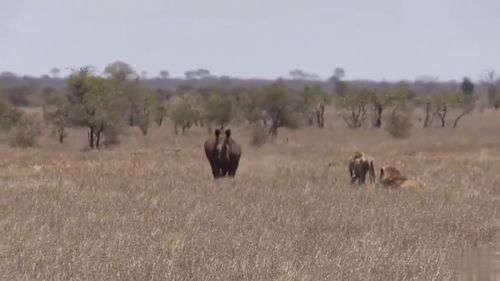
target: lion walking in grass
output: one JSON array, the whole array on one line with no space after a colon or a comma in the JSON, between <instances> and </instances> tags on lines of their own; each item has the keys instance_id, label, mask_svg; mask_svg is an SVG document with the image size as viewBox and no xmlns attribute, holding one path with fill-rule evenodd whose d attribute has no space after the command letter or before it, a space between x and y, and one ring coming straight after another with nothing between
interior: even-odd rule
<instances>
[{"instance_id":1,"label":"lion walking in grass","mask_svg":"<svg viewBox=\"0 0 500 281\"><path fill-rule=\"evenodd\" d=\"M356 182L360 185L365 183L366 179L366 175L369 175L370 184L375 182L375 173L374 168L373 159L367 157L361 152L357 151L349 160L349 171L352 185Z\"/></svg>"}]
</instances>

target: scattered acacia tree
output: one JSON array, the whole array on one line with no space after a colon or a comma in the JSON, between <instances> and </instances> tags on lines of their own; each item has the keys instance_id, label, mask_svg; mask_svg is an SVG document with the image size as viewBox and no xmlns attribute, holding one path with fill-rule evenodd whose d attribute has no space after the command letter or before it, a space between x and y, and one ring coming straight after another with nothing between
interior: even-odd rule
<instances>
[{"instance_id":1,"label":"scattered acacia tree","mask_svg":"<svg viewBox=\"0 0 500 281\"><path fill-rule=\"evenodd\" d=\"M190 70L185 72L186 79L203 79L207 78L211 76L211 71L203 68L200 68L196 70Z\"/></svg>"},{"instance_id":2,"label":"scattered acacia tree","mask_svg":"<svg viewBox=\"0 0 500 281\"><path fill-rule=\"evenodd\" d=\"M307 77L307 73L299 69L294 69L289 72L289 76L293 79L305 79Z\"/></svg>"},{"instance_id":3,"label":"scattered acacia tree","mask_svg":"<svg viewBox=\"0 0 500 281\"><path fill-rule=\"evenodd\" d=\"M168 116L169 106L168 102L172 96L170 92L166 90L160 88L156 90L155 107L153 111L153 118L158 127L161 127L164 121L167 117Z\"/></svg>"},{"instance_id":4,"label":"scattered acacia tree","mask_svg":"<svg viewBox=\"0 0 500 281\"><path fill-rule=\"evenodd\" d=\"M418 99L418 103L423 105L425 110L425 118L423 124L423 128L430 128L434 121L436 117L441 121L441 125L442 129L445 125L449 102L450 99L448 94L444 93L436 93L434 94L424 94Z\"/></svg>"},{"instance_id":5,"label":"scattered acacia tree","mask_svg":"<svg viewBox=\"0 0 500 281\"><path fill-rule=\"evenodd\" d=\"M71 121L70 118L71 109L70 104L66 96L55 96L48 100L49 108L43 107L44 120L52 126L51 136L56 136L60 144L62 144L67 135L67 128L70 124Z\"/></svg>"},{"instance_id":6,"label":"scattered acacia tree","mask_svg":"<svg viewBox=\"0 0 500 281\"><path fill-rule=\"evenodd\" d=\"M300 99L299 95L294 95L281 78L269 85L258 89L246 90L241 90L235 97L236 103L240 112L247 121L257 127L262 131L267 130L267 135L275 137L278 135L278 128L283 127L293 129L297 128L301 125L300 118L303 111L301 107Z\"/></svg>"},{"instance_id":7,"label":"scattered acacia tree","mask_svg":"<svg viewBox=\"0 0 500 281\"><path fill-rule=\"evenodd\" d=\"M161 127L163 123L163 121L167 116L168 112L168 108L167 105L166 105L160 101L159 100L156 104L155 109L154 107L153 118L154 120L158 126L159 127Z\"/></svg>"},{"instance_id":8,"label":"scattered acacia tree","mask_svg":"<svg viewBox=\"0 0 500 281\"><path fill-rule=\"evenodd\" d=\"M387 105L389 100L388 100L385 92L378 92L376 91L372 94L371 99L372 101L374 114L373 127L377 127L375 128L381 127L382 123L382 115Z\"/></svg>"},{"instance_id":9,"label":"scattered acacia tree","mask_svg":"<svg viewBox=\"0 0 500 281\"><path fill-rule=\"evenodd\" d=\"M181 126L183 134L192 127L197 126L203 127L204 123L204 119L206 115L204 101L202 97L195 89L186 88L176 90L176 95L168 100L167 107L169 114L174 124L174 129L177 135L179 126L180 128Z\"/></svg>"},{"instance_id":10,"label":"scattered acacia tree","mask_svg":"<svg viewBox=\"0 0 500 281\"><path fill-rule=\"evenodd\" d=\"M235 95L239 113L243 119L251 125L252 133L252 138L250 141L251 146L260 146L267 142L269 136L269 132L267 114L264 107L265 99L265 90L261 88L257 89L239 89Z\"/></svg>"},{"instance_id":11,"label":"scattered acacia tree","mask_svg":"<svg viewBox=\"0 0 500 281\"><path fill-rule=\"evenodd\" d=\"M205 109L206 115L205 117L207 121L211 123L215 123L221 127L219 128L223 128L231 121L233 113L233 103L228 94L212 93L209 97L205 105Z\"/></svg>"},{"instance_id":12,"label":"scattered acacia tree","mask_svg":"<svg viewBox=\"0 0 500 281\"><path fill-rule=\"evenodd\" d=\"M420 103L424 105L425 109L425 117L423 125L424 128L430 127L432 123L433 119L432 111L433 105L433 100L432 96L428 95L425 95L419 98Z\"/></svg>"},{"instance_id":13,"label":"scattered acacia tree","mask_svg":"<svg viewBox=\"0 0 500 281\"><path fill-rule=\"evenodd\" d=\"M124 98L123 102L126 104L127 120L128 125L132 127L135 126L139 126L143 134L147 134L147 128L143 127L149 124L145 118L144 120L144 91L141 86L139 76L133 68L127 63L120 61L115 61L105 67L104 73L110 80L114 87L122 93Z\"/></svg>"},{"instance_id":14,"label":"scattered acacia tree","mask_svg":"<svg viewBox=\"0 0 500 281\"><path fill-rule=\"evenodd\" d=\"M307 121L307 124L310 126L314 125L315 121L315 116L316 112L315 110L316 100L314 94L311 90L309 86L307 86L300 92L299 101L299 105L298 107L301 113L303 114Z\"/></svg>"},{"instance_id":15,"label":"scattered acacia tree","mask_svg":"<svg viewBox=\"0 0 500 281\"><path fill-rule=\"evenodd\" d=\"M362 127L367 118L368 106L370 103L370 99L372 92L368 90L363 89L359 90L352 91L343 96L336 98L335 106L339 112L339 114L346 123L349 128L354 129Z\"/></svg>"},{"instance_id":16,"label":"scattered acacia tree","mask_svg":"<svg viewBox=\"0 0 500 281\"><path fill-rule=\"evenodd\" d=\"M138 81L136 80L131 81L127 80L128 81L122 81L117 83L116 86L122 91L125 101L127 109L127 124L131 127L140 125L138 123L139 116L141 115L141 108L144 101L143 92Z\"/></svg>"},{"instance_id":17,"label":"scattered acacia tree","mask_svg":"<svg viewBox=\"0 0 500 281\"><path fill-rule=\"evenodd\" d=\"M112 63L111 63L106 66L104 70L104 74L111 78L112 78L119 81L124 81L128 79L132 79L137 77L137 75L133 68L127 63L120 61L116 61Z\"/></svg>"},{"instance_id":18,"label":"scattered acacia tree","mask_svg":"<svg viewBox=\"0 0 500 281\"><path fill-rule=\"evenodd\" d=\"M454 109L458 109L459 113L455 119L452 125L453 128L456 128L460 120L465 116L471 113L474 109L476 100L474 96L470 95L463 95L458 94L460 95L456 95L455 99L452 104Z\"/></svg>"},{"instance_id":19,"label":"scattered acacia tree","mask_svg":"<svg viewBox=\"0 0 500 281\"><path fill-rule=\"evenodd\" d=\"M143 135L148 135L148 130L153 119L156 107L156 101L154 97L151 93L144 92L140 97L138 102L136 105L137 110L136 113L137 124L141 131Z\"/></svg>"},{"instance_id":20,"label":"scattered acacia tree","mask_svg":"<svg viewBox=\"0 0 500 281\"><path fill-rule=\"evenodd\" d=\"M474 96L473 97L474 91L474 84L466 77L462 80L461 86L462 94L456 95L454 100L452 100L452 104L455 109L459 109L460 112L454 121L452 127L456 128L460 120L465 116L472 112L475 106L476 100Z\"/></svg>"},{"instance_id":21,"label":"scattered acacia tree","mask_svg":"<svg viewBox=\"0 0 500 281\"><path fill-rule=\"evenodd\" d=\"M369 94L370 98L373 108L373 127L378 128L382 126L382 117L383 113L387 107L391 106L395 99L397 99L397 95L394 94L386 90L381 90L379 91L375 90L371 90Z\"/></svg>"},{"instance_id":22,"label":"scattered acacia tree","mask_svg":"<svg viewBox=\"0 0 500 281\"><path fill-rule=\"evenodd\" d=\"M58 78L58 77L60 73L61 72L59 68L55 67L54 67L50 70L50 74L51 74L53 78Z\"/></svg>"},{"instance_id":23,"label":"scattered acacia tree","mask_svg":"<svg viewBox=\"0 0 500 281\"><path fill-rule=\"evenodd\" d=\"M120 126L112 126L108 123L105 130L96 125L96 134L89 134L89 142L97 142L97 147L100 142L101 136L105 136L105 145L109 146L118 142L118 136L122 130L121 124L123 120L119 120L119 116L124 115L129 126L138 126L143 134L147 134L152 117L151 100L149 94L145 94L140 84L138 75L130 65L121 61L116 61L106 66L104 73L109 79L102 79L103 83L93 83L97 86L93 88L96 92L99 87L106 91L108 90L112 92L111 94L105 94L105 96L111 95L116 97L109 97L109 103L114 103L115 109L110 108L110 114L106 118L110 120L113 119L115 124L120 123ZM97 78L93 76L90 80L96 82ZM122 112L111 112L120 110Z\"/></svg>"},{"instance_id":24,"label":"scattered acacia tree","mask_svg":"<svg viewBox=\"0 0 500 281\"><path fill-rule=\"evenodd\" d=\"M202 94L198 90L187 96L187 98L191 106L192 116L191 124L194 126L204 127L206 121L208 117L208 113L206 105L210 98L211 94L206 95ZM209 124L208 129L211 130L211 124Z\"/></svg>"},{"instance_id":25,"label":"scattered acacia tree","mask_svg":"<svg viewBox=\"0 0 500 281\"><path fill-rule=\"evenodd\" d=\"M436 99L436 106L434 114L438 117L441 122L441 128L444 128L446 123L446 116L448 112L448 101L445 99L447 98L446 96L442 96L444 99Z\"/></svg>"},{"instance_id":26,"label":"scattered acacia tree","mask_svg":"<svg viewBox=\"0 0 500 281\"><path fill-rule=\"evenodd\" d=\"M320 78L318 75L305 72L305 71L298 69L294 69L289 72L289 76L293 79L302 80L319 80Z\"/></svg>"},{"instance_id":27,"label":"scattered acacia tree","mask_svg":"<svg viewBox=\"0 0 500 281\"><path fill-rule=\"evenodd\" d=\"M264 102L260 106L263 110L267 119L270 119L270 125L268 133L275 138L278 134L278 128L283 127L294 129L299 126L298 118L295 114L297 113L297 102L286 85L282 80L279 80L264 89L264 96L262 100Z\"/></svg>"},{"instance_id":28,"label":"scattered acacia tree","mask_svg":"<svg viewBox=\"0 0 500 281\"><path fill-rule=\"evenodd\" d=\"M104 136L107 145L117 142L117 135L121 130L124 109L123 94L110 80L99 77L93 76L90 67L84 67L70 76L68 83L68 98L71 109L71 120L73 125L88 128L88 142L90 149L99 149Z\"/></svg>"},{"instance_id":29,"label":"scattered acacia tree","mask_svg":"<svg viewBox=\"0 0 500 281\"><path fill-rule=\"evenodd\" d=\"M253 124L260 124L263 128L267 128L268 125L266 113L263 105L265 101L265 94L263 90L244 90L239 94L238 103L242 114L248 123Z\"/></svg>"},{"instance_id":30,"label":"scattered acacia tree","mask_svg":"<svg viewBox=\"0 0 500 281\"><path fill-rule=\"evenodd\" d=\"M438 93L430 95L426 95L420 98L420 102L424 104L426 114L423 126L424 128L432 126L434 119L438 119L440 123L438 126L443 129L446 125L447 118L449 111L459 111L451 126L455 128L463 117L471 113L475 106L476 99L473 94L467 91L460 93L448 92Z\"/></svg>"},{"instance_id":31,"label":"scattered acacia tree","mask_svg":"<svg viewBox=\"0 0 500 281\"><path fill-rule=\"evenodd\" d=\"M320 128L324 128L324 115L325 107L331 103L331 96L327 93L317 86L309 87L311 86L306 86L300 94L297 107L298 111L296 112L305 115L309 125L313 124L315 119L318 127Z\"/></svg>"},{"instance_id":32,"label":"scattered acacia tree","mask_svg":"<svg viewBox=\"0 0 500 281\"><path fill-rule=\"evenodd\" d=\"M381 90L365 90L370 99L373 106L373 111L374 115L373 126L377 128L382 127L382 116L384 111L388 108L396 106L399 104L403 103L405 104L409 102L413 99L413 93L406 89L398 89L392 90L385 89Z\"/></svg>"},{"instance_id":33,"label":"scattered acacia tree","mask_svg":"<svg viewBox=\"0 0 500 281\"><path fill-rule=\"evenodd\" d=\"M192 120L194 119L195 113L193 108L188 99L185 95L177 96L173 97L170 101L172 110L171 111L171 118L173 122L174 126L174 130L175 134L178 134L178 128L181 127L182 129L182 133L184 134L186 130L190 128L192 124Z\"/></svg>"}]
</instances>

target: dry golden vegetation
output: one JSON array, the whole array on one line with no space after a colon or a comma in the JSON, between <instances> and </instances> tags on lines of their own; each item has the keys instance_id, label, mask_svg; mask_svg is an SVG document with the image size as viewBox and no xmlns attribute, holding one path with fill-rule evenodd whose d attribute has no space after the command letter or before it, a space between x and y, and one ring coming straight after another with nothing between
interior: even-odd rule
<instances>
[{"instance_id":1,"label":"dry golden vegetation","mask_svg":"<svg viewBox=\"0 0 500 281\"><path fill-rule=\"evenodd\" d=\"M457 129L422 129L416 124L409 139L393 139L382 129L347 130L341 120L328 116L325 129L305 128L295 131L280 130L279 138L258 148L250 146L251 128L233 128L233 135L244 150L235 180L214 181L203 151L203 142L207 134L206 130L194 129L184 135L174 136L171 125L154 129L144 138L137 129L130 130L119 146L110 150L83 152L85 131L72 130L63 146L45 136L38 148L16 149L3 146L0 151L0 274L2 280L457 280L456 271L461 251L469 249L500 250L500 134L497 111L486 111L469 115ZM369 184L359 187L350 185L346 160L356 148L375 158L375 169L386 163L399 167L404 174L423 183L420 190L391 190ZM480 271L469 263L468 272Z\"/></svg>"}]
</instances>

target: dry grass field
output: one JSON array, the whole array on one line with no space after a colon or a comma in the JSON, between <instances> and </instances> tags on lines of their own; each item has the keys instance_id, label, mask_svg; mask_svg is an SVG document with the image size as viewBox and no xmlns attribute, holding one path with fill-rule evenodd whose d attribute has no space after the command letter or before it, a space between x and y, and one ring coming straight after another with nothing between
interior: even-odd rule
<instances>
[{"instance_id":1,"label":"dry grass field","mask_svg":"<svg viewBox=\"0 0 500 281\"><path fill-rule=\"evenodd\" d=\"M488 111L466 117L457 129L421 129L417 122L410 138L403 140L392 139L381 129L348 130L340 121L329 115L325 129L305 128L295 131L281 130L278 139L259 148L250 146L251 131L245 127L233 128L233 135L244 150L235 180L214 181L203 151L203 143L208 131L196 128L179 137L172 134L172 127L153 128L149 136L143 137L138 130L130 130L120 146L107 151L83 152L85 132L72 130L66 144L62 146L45 136L37 149L12 149L3 144L0 150L0 274L2 280L474 280L457 278L457 270L478 273L489 261L466 261L461 257L465 251L500 250L500 112ZM384 163L398 166L405 174L423 183L419 190L388 190L378 185L350 186L346 160L355 149L362 150L375 159L376 170Z\"/></svg>"}]
</instances>

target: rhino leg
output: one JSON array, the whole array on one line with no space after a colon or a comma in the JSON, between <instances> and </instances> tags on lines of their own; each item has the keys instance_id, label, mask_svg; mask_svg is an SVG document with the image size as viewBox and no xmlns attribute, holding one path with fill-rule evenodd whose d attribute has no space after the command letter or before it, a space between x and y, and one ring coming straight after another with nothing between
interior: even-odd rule
<instances>
[{"instance_id":1,"label":"rhino leg","mask_svg":"<svg viewBox=\"0 0 500 281\"><path fill-rule=\"evenodd\" d=\"M215 161L209 159L209 161L211 168L214 179L221 177L221 173L220 168Z\"/></svg>"},{"instance_id":2,"label":"rhino leg","mask_svg":"<svg viewBox=\"0 0 500 281\"><path fill-rule=\"evenodd\" d=\"M215 180L216 179L222 176L221 175L220 169L216 168L213 167L212 169L212 173Z\"/></svg>"},{"instance_id":3,"label":"rhino leg","mask_svg":"<svg viewBox=\"0 0 500 281\"><path fill-rule=\"evenodd\" d=\"M239 159L235 161L234 160L231 166L229 167L228 174L231 177L235 177L235 175L239 165Z\"/></svg>"}]
</instances>

